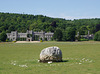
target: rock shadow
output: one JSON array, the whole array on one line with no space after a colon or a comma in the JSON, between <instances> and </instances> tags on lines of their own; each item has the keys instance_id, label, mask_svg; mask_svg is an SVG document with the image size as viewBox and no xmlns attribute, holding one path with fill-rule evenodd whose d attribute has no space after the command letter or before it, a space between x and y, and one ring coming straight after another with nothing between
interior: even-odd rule
<instances>
[{"instance_id":1,"label":"rock shadow","mask_svg":"<svg viewBox=\"0 0 100 74\"><path fill-rule=\"evenodd\" d=\"M57 62L69 62L69 60L63 60L61 61L54 61Z\"/></svg>"},{"instance_id":2,"label":"rock shadow","mask_svg":"<svg viewBox=\"0 0 100 74\"><path fill-rule=\"evenodd\" d=\"M39 60L38 62L42 63L53 62L59 63L62 62L69 62L69 60L65 60L57 61L47 60L43 61Z\"/></svg>"},{"instance_id":3,"label":"rock shadow","mask_svg":"<svg viewBox=\"0 0 100 74\"><path fill-rule=\"evenodd\" d=\"M62 60L62 62L69 62L69 60Z\"/></svg>"}]
</instances>

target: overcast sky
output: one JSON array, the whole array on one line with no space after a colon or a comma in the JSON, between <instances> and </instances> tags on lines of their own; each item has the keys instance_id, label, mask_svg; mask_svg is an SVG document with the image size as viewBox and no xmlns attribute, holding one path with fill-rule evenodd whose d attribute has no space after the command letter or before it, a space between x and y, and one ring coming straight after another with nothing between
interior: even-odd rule
<instances>
[{"instance_id":1,"label":"overcast sky","mask_svg":"<svg viewBox=\"0 0 100 74\"><path fill-rule=\"evenodd\" d=\"M0 12L4 12L7 13L5 12L14 13L19 13L38 15L45 15L51 17L58 18L73 19L91 18L100 18L100 0L0 0Z\"/></svg>"}]
</instances>

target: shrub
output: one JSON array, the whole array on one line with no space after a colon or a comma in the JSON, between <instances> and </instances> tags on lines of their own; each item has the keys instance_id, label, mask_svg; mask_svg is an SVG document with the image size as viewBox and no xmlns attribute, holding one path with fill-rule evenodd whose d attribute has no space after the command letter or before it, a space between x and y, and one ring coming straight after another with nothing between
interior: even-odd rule
<instances>
[{"instance_id":1,"label":"shrub","mask_svg":"<svg viewBox=\"0 0 100 74\"><path fill-rule=\"evenodd\" d=\"M41 39L40 42L43 42Z\"/></svg>"},{"instance_id":2,"label":"shrub","mask_svg":"<svg viewBox=\"0 0 100 74\"><path fill-rule=\"evenodd\" d=\"M56 30L54 33L54 37L53 35L54 40L58 41L62 41L63 34L62 31L63 30L57 29Z\"/></svg>"},{"instance_id":3,"label":"shrub","mask_svg":"<svg viewBox=\"0 0 100 74\"><path fill-rule=\"evenodd\" d=\"M66 40L69 41L75 41L75 28L69 27L66 29Z\"/></svg>"},{"instance_id":4,"label":"shrub","mask_svg":"<svg viewBox=\"0 0 100 74\"><path fill-rule=\"evenodd\" d=\"M17 41L11 41L15 43Z\"/></svg>"},{"instance_id":5,"label":"shrub","mask_svg":"<svg viewBox=\"0 0 100 74\"><path fill-rule=\"evenodd\" d=\"M9 42L9 39L6 39L6 42Z\"/></svg>"},{"instance_id":6,"label":"shrub","mask_svg":"<svg viewBox=\"0 0 100 74\"><path fill-rule=\"evenodd\" d=\"M100 41L100 31L99 31L95 33L94 38L95 41Z\"/></svg>"},{"instance_id":7,"label":"shrub","mask_svg":"<svg viewBox=\"0 0 100 74\"><path fill-rule=\"evenodd\" d=\"M88 41L88 39L82 38L81 37L80 41Z\"/></svg>"},{"instance_id":8,"label":"shrub","mask_svg":"<svg viewBox=\"0 0 100 74\"><path fill-rule=\"evenodd\" d=\"M3 33L0 33L0 40L2 41L6 41L7 36L5 32L1 32Z\"/></svg>"}]
</instances>

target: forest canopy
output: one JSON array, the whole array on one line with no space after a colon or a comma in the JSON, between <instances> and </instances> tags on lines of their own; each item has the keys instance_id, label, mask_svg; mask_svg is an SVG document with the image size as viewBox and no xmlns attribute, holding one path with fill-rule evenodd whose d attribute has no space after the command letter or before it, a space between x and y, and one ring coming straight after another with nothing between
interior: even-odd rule
<instances>
[{"instance_id":1,"label":"forest canopy","mask_svg":"<svg viewBox=\"0 0 100 74\"><path fill-rule=\"evenodd\" d=\"M80 19L68 20L60 18L53 18L41 15L34 15L24 14L8 13L0 13L0 33L4 31L7 33L10 33L11 31L26 32L28 30L39 31L43 30L41 31L49 32L53 32L58 28L64 33L71 27L75 29L76 33L79 32L81 33L79 34L86 35L88 32L89 29L90 33L90 34L94 34L95 32L100 30L98 27L100 27L100 18L86 19Z\"/></svg>"}]
</instances>

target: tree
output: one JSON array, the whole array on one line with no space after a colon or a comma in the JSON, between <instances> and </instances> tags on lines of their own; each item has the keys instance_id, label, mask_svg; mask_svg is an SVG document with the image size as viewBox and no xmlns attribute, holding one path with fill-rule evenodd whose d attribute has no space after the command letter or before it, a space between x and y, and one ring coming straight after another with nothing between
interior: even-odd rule
<instances>
[{"instance_id":1,"label":"tree","mask_svg":"<svg viewBox=\"0 0 100 74\"><path fill-rule=\"evenodd\" d=\"M38 23L35 22L29 26L29 30L34 30L34 31L38 29L39 27L38 28Z\"/></svg>"},{"instance_id":2,"label":"tree","mask_svg":"<svg viewBox=\"0 0 100 74\"><path fill-rule=\"evenodd\" d=\"M54 31L54 37L53 35L54 39L54 40L61 41L62 41L63 34L61 30L60 29L56 29L55 33Z\"/></svg>"},{"instance_id":3,"label":"tree","mask_svg":"<svg viewBox=\"0 0 100 74\"><path fill-rule=\"evenodd\" d=\"M10 31L8 32L15 31L15 26L14 25L10 25L8 29Z\"/></svg>"},{"instance_id":4,"label":"tree","mask_svg":"<svg viewBox=\"0 0 100 74\"><path fill-rule=\"evenodd\" d=\"M67 32L63 31L63 36L62 41L66 41L67 40L66 33Z\"/></svg>"},{"instance_id":5,"label":"tree","mask_svg":"<svg viewBox=\"0 0 100 74\"><path fill-rule=\"evenodd\" d=\"M41 15L33 15L23 14L7 13L0 13L0 33L4 31L7 33L8 32L15 31L15 30L19 32L26 32L26 30L40 31L42 30L46 32L50 32L48 31L54 32L56 28L58 28L62 30L63 31L65 31L67 27L75 27L77 32L78 31L79 31L81 35L86 35L88 32L89 29L90 33L90 34L94 34L96 32L100 30L100 18L90 19L79 19L71 20L67 20L60 18L53 18ZM67 40L65 39L66 37L67 36L63 33L64 36L63 37L64 40Z\"/></svg>"},{"instance_id":6,"label":"tree","mask_svg":"<svg viewBox=\"0 0 100 74\"><path fill-rule=\"evenodd\" d=\"M81 26L80 30L79 28L80 35L86 35L88 30L86 26L82 25L84 26Z\"/></svg>"},{"instance_id":7,"label":"tree","mask_svg":"<svg viewBox=\"0 0 100 74\"><path fill-rule=\"evenodd\" d=\"M52 24L49 24L53 27L57 27L56 22L57 21L53 21Z\"/></svg>"},{"instance_id":8,"label":"tree","mask_svg":"<svg viewBox=\"0 0 100 74\"><path fill-rule=\"evenodd\" d=\"M5 32L1 32L3 33L0 33L0 40L2 41L6 41L7 36Z\"/></svg>"},{"instance_id":9,"label":"tree","mask_svg":"<svg viewBox=\"0 0 100 74\"><path fill-rule=\"evenodd\" d=\"M100 30L100 24L97 24L96 27L96 32Z\"/></svg>"},{"instance_id":10,"label":"tree","mask_svg":"<svg viewBox=\"0 0 100 74\"><path fill-rule=\"evenodd\" d=\"M73 28L69 27L66 31L66 40L69 41L75 41L75 28Z\"/></svg>"},{"instance_id":11,"label":"tree","mask_svg":"<svg viewBox=\"0 0 100 74\"><path fill-rule=\"evenodd\" d=\"M51 26L49 28L48 26L48 30L51 32L54 32L55 30L55 28Z\"/></svg>"},{"instance_id":12,"label":"tree","mask_svg":"<svg viewBox=\"0 0 100 74\"><path fill-rule=\"evenodd\" d=\"M95 33L94 38L95 41L100 41L100 31L99 31Z\"/></svg>"}]
</instances>

